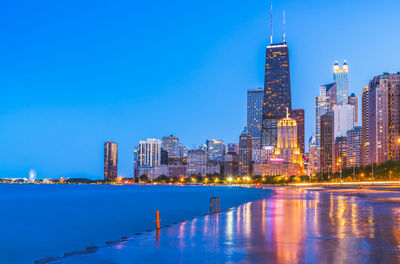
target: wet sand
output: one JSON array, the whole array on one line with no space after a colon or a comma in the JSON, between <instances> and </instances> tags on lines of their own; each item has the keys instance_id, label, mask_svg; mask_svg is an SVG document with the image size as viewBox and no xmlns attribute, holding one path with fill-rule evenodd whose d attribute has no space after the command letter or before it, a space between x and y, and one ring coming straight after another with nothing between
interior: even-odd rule
<instances>
[{"instance_id":1,"label":"wet sand","mask_svg":"<svg viewBox=\"0 0 400 264\"><path fill-rule=\"evenodd\" d=\"M275 188L276 193L270 198L247 203L220 213L203 216L167 227L163 227L159 232L153 231L133 236L124 241L96 249L91 249L87 253L63 258L51 263L224 263L400 263L400 203L391 201L391 199L400 197L399 191L388 191L346 189L290 188Z\"/></svg>"}]
</instances>

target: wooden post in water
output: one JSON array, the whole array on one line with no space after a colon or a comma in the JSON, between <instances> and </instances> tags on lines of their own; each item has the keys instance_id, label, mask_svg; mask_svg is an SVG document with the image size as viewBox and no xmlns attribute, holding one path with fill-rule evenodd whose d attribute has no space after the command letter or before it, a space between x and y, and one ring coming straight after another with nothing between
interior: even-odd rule
<instances>
[{"instance_id":1,"label":"wooden post in water","mask_svg":"<svg viewBox=\"0 0 400 264\"><path fill-rule=\"evenodd\" d=\"M156 211L156 227L158 231L160 228L160 222L159 211Z\"/></svg>"},{"instance_id":2,"label":"wooden post in water","mask_svg":"<svg viewBox=\"0 0 400 264\"><path fill-rule=\"evenodd\" d=\"M210 200L210 212L212 213L216 213L220 212L220 202L219 197L211 197Z\"/></svg>"}]
</instances>

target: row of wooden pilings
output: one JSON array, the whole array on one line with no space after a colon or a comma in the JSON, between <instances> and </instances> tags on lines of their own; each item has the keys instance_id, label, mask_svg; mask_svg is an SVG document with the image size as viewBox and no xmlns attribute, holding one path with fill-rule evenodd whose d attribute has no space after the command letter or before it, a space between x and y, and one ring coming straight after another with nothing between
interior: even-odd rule
<instances>
[{"instance_id":1,"label":"row of wooden pilings","mask_svg":"<svg viewBox=\"0 0 400 264\"><path fill-rule=\"evenodd\" d=\"M219 213L220 211L220 201L219 197L211 197L210 200L210 213ZM155 219L156 225L156 229L159 230L160 228L160 223L161 219L160 218L160 214L158 210L156 212L156 221Z\"/></svg>"}]
</instances>

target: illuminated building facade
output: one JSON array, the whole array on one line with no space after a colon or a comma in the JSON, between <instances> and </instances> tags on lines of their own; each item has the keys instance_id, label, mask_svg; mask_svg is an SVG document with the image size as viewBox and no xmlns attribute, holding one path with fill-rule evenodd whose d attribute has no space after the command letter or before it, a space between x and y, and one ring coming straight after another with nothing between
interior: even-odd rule
<instances>
[{"instance_id":1,"label":"illuminated building facade","mask_svg":"<svg viewBox=\"0 0 400 264\"><path fill-rule=\"evenodd\" d=\"M348 131L347 132L347 167L360 166L361 166L362 162L361 157L362 135L362 128L361 126L357 126L352 129Z\"/></svg>"},{"instance_id":2,"label":"illuminated building facade","mask_svg":"<svg viewBox=\"0 0 400 264\"><path fill-rule=\"evenodd\" d=\"M161 164L161 141L158 139L149 138L144 141L139 141L138 157L138 161L137 163L138 167L153 167L160 166Z\"/></svg>"},{"instance_id":3,"label":"illuminated building facade","mask_svg":"<svg viewBox=\"0 0 400 264\"><path fill-rule=\"evenodd\" d=\"M200 150L190 150L187 155L187 173L189 176L192 175L198 175L205 176L207 173L208 155L206 151Z\"/></svg>"},{"instance_id":4,"label":"illuminated building facade","mask_svg":"<svg viewBox=\"0 0 400 264\"><path fill-rule=\"evenodd\" d=\"M320 171L324 174L325 180L326 178L327 180L325 172L326 173L328 174L332 172L332 167L333 139L333 112L331 111L321 116L321 135L320 158Z\"/></svg>"},{"instance_id":5,"label":"illuminated building facade","mask_svg":"<svg viewBox=\"0 0 400 264\"><path fill-rule=\"evenodd\" d=\"M362 144L361 151L362 161L362 165L365 166L371 164L370 155L369 131L369 90L368 86L363 88L362 95L362 117L361 115L362 121Z\"/></svg>"},{"instance_id":6,"label":"illuminated building facade","mask_svg":"<svg viewBox=\"0 0 400 264\"><path fill-rule=\"evenodd\" d=\"M186 165L168 165L168 174L167 176L171 178L181 178L186 177L186 173L187 167Z\"/></svg>"},{"instance_id":7,"label":"illuminated building facade","mask_svg":"<svg viewBox=\"0 0 400 264\"><path fill-rule=\"evenodd\" d=\"M333 70L333 78L337 85L337 103L340 104L346 104L348 99L348 66L346 61L345 60L341 69L337 61L334 63Z\"/></svg>"},{"instance_id":8,"label":"illuminated building facade","mask_svg":"<svg viewBox=\"0 0 400 264\"><path fill-rule=\"evenodd\" d=\"M353 117L355 125L356 124L358 124L358 99L353 92L348 98L348 104L354 106L354 117Z\"/></svg>"},{"instance_id":9,"label":"illuminated building facade","mask_svg":"<svg viewBox=\"0 0 400 264\"><path fill-rule=\"evenodd\" d=\"M246 126L244 130L241 134L239 138L239 174L242 175L251 175L252 173L252 141L251 136L248 132Z\"/></svg>"},{"instance_id":10,"label":"illuminated building facade","mask_svg":"<svg viewBox=\"0 0 400 264\"><path fill-rule=\"evenodd\" d=\"M104 145L104 180L115 180L117 177L118 157L118 144L110 141L107 141Z\"/></svg>"},{"instance_id":11,"label":"illuminated building facade","mask_svg":"<svg viewBox=\"0 0 400 264\"><path fill-rule=\"evenodd\" d=\"M289 118L289 114L287 112L287 117L280 120L277 125L278 129L278 139L277 146L275 149L275 156L278 157L287 163L298 163L301 167L303 163L301 152L300 154L300 149L297 144L297 124L295 119Z\"/></svg>"},{"instance_id":12,"label":"illuminated building facade","mask_svg":"<svg viewBox=\"0 0 400 264\"><path fill-rule=\"evenodd\" d=\"M168 163L171 164L176 164L179 162L180 156L180 147L179 138L172 135L161 138L163 139L162 140L162 148L168 152Z\"/></svg>"},{"instance_id":13,"label":"illuminated building facade","mask_svg":"<svg viewBox=\"0 0 400 264\"><path fill-rule=\"evenodd\" d=\"M239 154L239 144L237 143L229 143L228 146L228 152L236 152L234 153Z\"/></svg>"},{"instance_id":14,"label":"illuminated building facade","mask_svg":"<svg viewBox=\"0 0 400 264\"><path fill-rule=\"evenodd\" d=\"M335 106L333 111L334 115L334 137L339 137L346 136L347 131L351 129L355 126L354 117L354 112L355 110L353 105L347 104L340 104L340 105Z\"/></svg>"},{"instance_id":15,"label":"illuminated building facade","mask_svg":"<svg viewBox=\"0 0 400 264\"><path fill-rule=\"evenodd\" d=\"M320 152L319 148L316 143L316 138L313 136L312 136L309 141L309 145L308 162L308 175L315 175L318 171L319 173L319 168L320 164L319 160Z\"/></svg>"},{"instance_id":16,"label":"illuminated building facade","mask_svg":"<svg viewBox=\"0 0 400 264\"><path fill-rule=\"evenodd\" d=\"M274 147L270 146L265 146L260 149L254 149L253 147L252 154L252 159L254 163L268 163L270 160L274 155Z\"/></svg>"},{"instance_id":17,"label":"illuminated building facade","mask_svg":"<svg viewBox=\"0 0 400 264\"><path fill-rule=\"evenodd\" d=\"M369 82L368 92L369 100L368 109L369 107L369 132L370 158L371 162L379 164L388 160L400 160L400 143L399 145L400 132L400 73L393 74L385 73L375 77Z\"/></svg>"},{"instance_id":18,"label":"illuminated building facade","mask_svg":"<svg viewBox=\"0 0 400 264\"><path fill-rule=\"evenodd\" d=\"M268 46L266 52L265 75L264 90L262 126L262 146L277 146L277 125L280 119L285 118L286 107L291 112L292 107L291 102L290 71L289 62L289 51L287 42L276 44L272 44Z\"/></svg>"},{"instance_id":19,"label":"illuminated building facade","mask_svg":"<svg viewBox=\"0 0 400 264\"><path fill-rule=\"evenodd\" d=\"M239 161L239 157L237 153L233 152L229 152L225 155L224 160L224 175L238 175Z\"/></svg>"},{"instance_id":20,"label":"illuminated building facade","mask_svg":"<svg viewBox=\"0 0 400 264\"><path fill-rule=\"evenodd\" d=\"M293 109L291 113L291 117L296 121L297 127L297 144L300 150L301 155L304 155L305 147L305 114L304 109Z\"/></svg>"},{"instance_id":21,"label":"illuminated building facade","mask_svg":"<svg viewBox=\"0 0 400 264\"><path fill-rule=\"evenodd\" d=\"M316 139L316 143L318 147L320 146L321 136L321 131L320 127L321 123L321 116L327 113L328 112L333 110L333 106L336 106L336 83L330 83L332 84L322 85L320 88L320 92L318 97L316 97L315 112L316 112L315 121L315 129L316 133L315 137Z\"/></svg>"},{"instance_id":22,"label":"illuminated building facade","mask_svg":"<svg viewBox=\"0 0 400 264\"><path fill-rule=\"evenodd\" d=\"M247 127L248 131L252 138L252 143L253 149L261 149L262 127L263 104L264 94L264 90L261 88L257 89L252 89L247 91Z\"/></svg>"},{"instance_id":23,"label":"illuminated building facade","mask_svg":"<svg viewBox=\"0 0 400 264\"><path fill-rule=\"evenodd\" d=\"M205 141L207 142L206 143L208 156L208 160L211 161L217 161L222 162L226 151L226 146L223 140L209 139Z\"/></svg>"},{"instance_id":24,"label":"illuminated building facade","mask_svg":"<svg viewBox=\"0 0 400 264\"><path fill-rule=\"evenodd\" d=\"M258 163L254 164L254 175L263 177L266 176L297 176L300 174L301 170L300 164L296 163L288 163L280 161L272 161L268 163Z\"/></svg>"},{"instance_id":25,"label":"illuminated building facade","mask_svg":"<svg viewBox=\"0 0 400 264\"><path fill-rule=\"evenodd\" d=\"M335 173L346 167L347 167L347 138L345 137L336 137L333 145L333 149L332 172Z\"/></svg>"}]
</instances>

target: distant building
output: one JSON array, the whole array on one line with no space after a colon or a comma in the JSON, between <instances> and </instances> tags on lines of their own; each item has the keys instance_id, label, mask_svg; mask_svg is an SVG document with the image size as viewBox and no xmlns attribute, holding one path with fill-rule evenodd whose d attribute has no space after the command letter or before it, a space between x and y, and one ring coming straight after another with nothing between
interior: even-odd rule
<instances>
[{"instance_id":1,"label":"distant building","mask_svg":"<svg viewBox=\"0 0 400 264\"><path fill-rule=\"evenodd\" d=\"M192 150L188 152L187 157L187 175L198 175L205 176L207 173L208 156L207 152L206 152L202 150Z\"/></svg>"},{"instance_id":2,"label":"distant building","mask_svg":"<svg viewBox=\"0 0 400 264\"><path fill-rule=\"evenodd\" d=\"M236 152L234 153L239 154L239 144L237 143L229 143L228 146L228 152Z\"/></svg>"},{"instance_id":3,"label":"distant building","mask_svg":"<svg viewBox=\"0 0 400 264\"><path fill-rule=\"evenodd\" d=\"M252 143L253 149L258 149L261 147L262 129L262 121L263 105L264 91L263 87L258 89L252 89L247 91L247 127L248 131L252 138Z\"/></svg>"},{"instance_id":4,"label":"distant building","mask_svg":"<svg viewBox=\"0 0 400 264\"><path fill-rule=\"evenodd\" d=\"M207 142L206 143L208 156L209 161L216 161L223 162L223 158L225 154L226 148L225 144L223 140L209 139L205 141Z\"/></svg>"},{"instance_id":5,"label":"distant building","mask_svg":"<svg viewBox=\"0 0 400 264\"><path fill-rule=\"evenodd\" d=\"M237 153L233 152L229 152L225 155L224 160L224 175L238 175L239 173L239 169L238 171L239 165L239 157Z\"/></svg>"},{"instance_id":6,"label":"distant building","mask_svg":"<svg viewBox=\"0 0 400 264\"><path fill-rule=\"evenodd\" d=\"M395 74L384 73L384 74L374 77L369 83L368 91L369 101L368 107L369 109L369 130L370 158L371 162L376 163L382 163L388 160L400 160L400 143L399 145L400 134L400 72Z\"/></svg>"},{"instance_id":7,"label":"distant building","mask_svg":"<svg viewBox=\"0 0 400 264\"><path fill-rule=\"evenodd\" d=\"M330 98L327 94L327 90L328 90L334 86L336 86L336 83L332 83L334 84L322 85L320 88L320 93L318 97L316 97L316 101L315 110L316 114L315 119L316 143L318 147L320 147L321 135L321 131L320 127L321 123L321 116L325 114L330 111L331 111L330 102ZM336 97L336 93L334 97L335 99Z\"/></svg>"},{"instance_id":8,"label":"distant building","mask_svg":"<svg viewBox=\"0 0 400 264\"><path fill-rule=\"evenodd\" d=\"M149 178L153 180L162 175L167 176L168 178L169 172L168 165L158 165L160 166L150 167L140 167L136 168L137 173L137 177L144 175L148 176Z\"/></svg>"},{"instance_id":9,"label":"distant building","mask_svg":"<svg viewBox=\"0 0 400 264\"><path fill-rule=\"evenodd\" d=\"M239 138L239 174L242 175L251 175L252 173L252 146L251 135L250 135L245 127L244 131L241 134Z\"/></svg>"},{"instance_id":10,"label":"distant building","mask_svg":"<svg viewBox=\"0 0 400 264\"><path fill-rule=\"evenodd\" d=\"M221 165L219 164L213 164L209 163L207 166L206 176L207 175L214 175L216 174L221 175Z\"/></svg>"},{"instance_id":11,"label":"distant building","mask_svg":"<svg viewBox=\"0 0 400 264\"><path fill-rule=\"evenodd\" d=\"M115 180L117 177L118 157L118 144L110 141L107 141L104 145L104 180Z\"/></svg>"},{"instance_id":12,"label":"distant building","mask_svg":"<svg viewBox=\"0 0 400 264\"><path fill-rule=\"evenodd\" d=\"M168 165L169 161L168 156L168 151L164 150L166 149L161 148L161 165Z\"/></svg>"},{"instance_id":13,"label":"distant building","mask_svg":"<svg viewBox=\"0 0 400 264\"><path fill-rule=\"evenodd\" d=\"M345 60L341 69L337 61L334 63L333 70L333 78L334 80L337 84L337 103L340 104L346 104L348 99L348 66L346 61Z\"/></svg>"},{"instance_id":14,"label":"distant building","mask_svg":"<svg viewBox=\"0 0 400 264\"><path fill-rule=\"evenodd\" d=\"M170 164L176 164L179 162L180 154L180 147L179 138L172 135L161 138L163 139L162 140L162 148L168 152L169 165Z\"/></svg>"},{"instance_id":15,"label":"distant building","mask_svg":"<svg viewBox=\"0 0 400 264\"><path fill-rule=\"evenodd\" d=\"M334 115L334 122L333 120L334 128L334 137L339 137L346 136L347 131L351 129L355 126L354 117L354 112L355 110L353 105L345 104L340 104L342 105L337 105L334 109L333 113Z\"/></svg>"},{"instance_id":16,"label":"distant building","mask_svg":"<svg viewBox=\"0 0 400 264\"><path fill-rule=\"evenodd\" d=\"M157 139L149 138L147 140L143 141L139 141L138 158L138 167L156 167L161 165L161 141Z\"/></svg>"},{"instance_id":17,"label":"distant building","mask_svg":"<svg viewBox=\"0 0 400 264\"><path fill-rule=\"evenodd\" d=\"M275 149L275 155L280 158L285 162L290 163L298 163L302 167L303 163L301 154L297 142L297 124L295 119L289 117L289 113L288 112L286 118L281 119L278 123L278 139L277 146Z\"/></svg>"},{"instance_id":18,"label":"distant building","mask_svg":"<svg viewBox=\"0 0 400 264\"><path fill-rule=\"evenodd\" d=\"M346 168L347 166L347 138L345 137L336 137L336 138L333 145L333 149L332 172L334 173L340 171L340 169Z\"/></svg>"},{"instance_id":19,"label":"distant building","mask_svg":"<svg viewBox=\"0 0 400 264\"><path fill-rule=\"evenodd\" d=\"M201 150L207 152L207 145L206 144L202 144L199 146L199 150Z\"/></svg>"},{"instance_id":20,"label":"distant building","mask_svg":"<svg viewBox=\"0 0 400 264\"><path fill-rule=\"evenodd\" d=\"M188 151L189 151L189 148L185 146L180 143L179 146L179 158L182 164L184 163L184 159L186 159Z\"/></svg>"},{"instance_id":21,"label":"distant building","mask_svg":"<svg viewBox=\"0 0 400 264\"><path fill-rule=\"evenodd\" d=\"M319 148L316 143L316 140L314 136L312 136L309 141L309 145L308 162L308 174L309 176L314 175L319 171L320 164L319 163L320 152Z\"/></svg>"},{"instance_id":22,"label":"distant building","mask_svg":"<svg viewBox=\"0 0 400 264\"><path fill-rule=\"evenodd\" d=\"M353 107L354 105L354 115L353 119L355 124L358 124L358 99L353 92L348 98L348 104L352 105Z\"/></svg>"},{"instance_id":23,"label":"distant building","mask_svg":"<svg viewBox=\"0 0 400 264\"><path fill-rule=\"evenodd\" d=\"M263 177L266 176L296 176L300 175L301 169L300 164L296 163L286 163L282 161L273 161L269 163L260 163L254 164L254 175Z\"/></svg>"},{"instance_id":24,"label":"distant building","mask_svg":"<svg viewBox=\"0 0 400 264\"><path fill-rule=\"evenodd\" d=\"M347 131L347 137L346 135L347 141L347 167L360 166L362 165L361 149L362 145L362 127L360 126L356 126L351 130Z\"/></svg>"},{"instance_id":25,"label":"distant building","mask_svg":"<svg viewBox=\"0 0 400 264\"><path fill-rule=\"evenodd\" d=\"M274 147L270 146L265 146L260 149L253 149L252 152L252 159L254 163L268 163L273 156L274 154Z\"/></svg>"},{"instance_id":26,"label":"distant building","mask_svg":"<svg viewBox=\"0 0 400 264\"><path fill-rule=\"evenodd\" d=\"M291 113L291 118L292 118L296 121L297 127L297 144L300 150L301 155L304 155L305 151L305 114L304 109L293 109Z\"/></svg>"},{"instance_id":27,"label":"distant building","mask_svg":"<svg viewBox=\"0 0 400 264\"><path fill-rule=\"evenodd\" d=\"M286 109L287 107L290 112L292 108L291 99L290 73L289 58L289 51L287 43L284 40L283 43L271 44L266 49L265 75L264 90L263 109L262 140L262 146L277 146L277 125L279 120L285 117Z\"/></svg>"},{"instance_id":28,"label":"distant building","mask_svg":"<svg viewBox=\"0 0 400 264\"><path fill-rule=\"evenodd\" d=\"M361 151L362 161L362 165L365 166L371 164L370 156L370 152L369 125L369 94L369 90L368 86L363 88L362 95L362 144Z\"/></svg>"},{"instance_id":29,"label":"distant building","mask_svg":"<svg viewBox=\"0 0 400 264\"><path fill-rule=\"evenodd\" d=\"M168 176L171 178L181 178L186 177L187 170L187 166L185 165L168 165Z\"/></svg>"},{"instance_id":30,"label":"distant building","mask_svg":"<svg viewBox=\"0 0 400 264\"><path fill-rule=\"evenodd\" d=\"M332 172L332 165L333 157L332 159L333 149L333 112L329 112L321 116L321 137L320 160L320 171L324 174L325 180L327 175L328 174Z\"/></svg>"}]
</instances>

